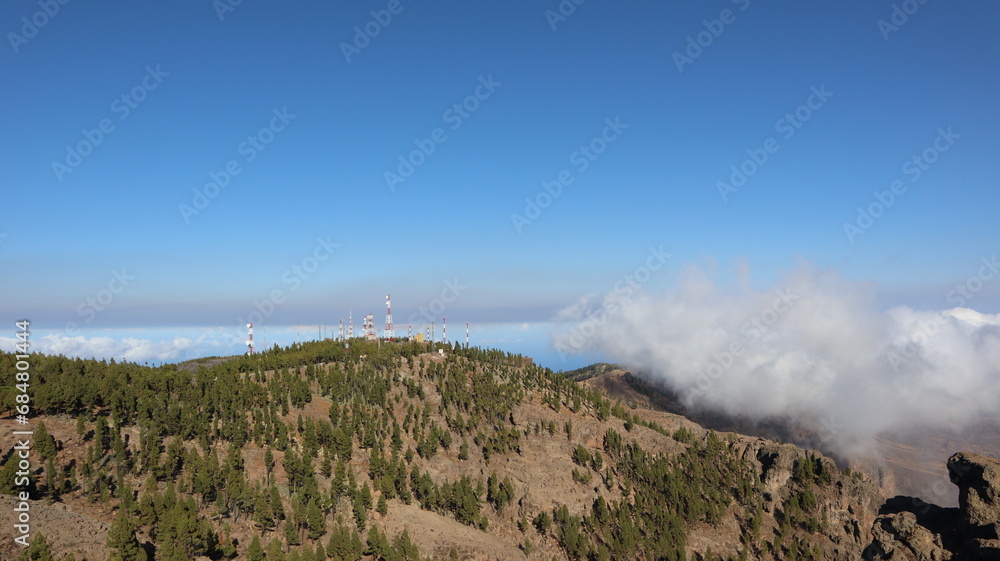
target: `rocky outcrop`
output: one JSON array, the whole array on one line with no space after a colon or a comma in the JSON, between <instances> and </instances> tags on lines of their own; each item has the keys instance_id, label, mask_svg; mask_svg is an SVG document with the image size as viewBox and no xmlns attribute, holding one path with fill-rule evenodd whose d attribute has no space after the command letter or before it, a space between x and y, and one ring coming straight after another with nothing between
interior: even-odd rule
<instances>
[{"instance_id":1,"label":"rocky outcrop","mask_svg":"<svg viewBox=\"0 0 1000 561\"><path fill-rule=\"evenodd\" d=\"M945 550L940 537L917 523L916 517L911 511L897 514L879 517L873 529L874 538L873 543L878 544L872 553L878 552L878 558L898 560L935 561L942 561L951 559L951 553Z\"/></svg>"},{"instance_id":2,"label":"rocky outcrop","mask_svg":"<svg viewBox=\"0 0 1000 561\"><path fill-rule=\"evenodd\" d=\"M765 439L744 436L738 438L731 446L736 456L756 468L761 485L763 512L774 519L775 526L779 525L778 520L783 517L783 502L801 485L796 483L794 474L796 462L808 460L818 462L821 470L832 475L830 483L811 487L816 495L818 510L825 514L827 523L821 532L826 539L820 540L823 559L857 559L864 548L874 538L871 529L885 499L878 487L861 474L854 476L840 473L833 460L815 452L809 452L789 444L780 444Z\"/></svg>"},{"instance_id":3,"label":"rocky outcrop","mask_svg":"<svg viewBox=\"0 0 1000 561\"><path fill-rule=\"evenodd\" d=\"M895 497L884 504L872 530L873 539L864 552L864 559L874 561L1000 561L1000 460L979 454L960 452L949 458L947 465L951 481L959 488L959 508L942 508L911 497Z\"/></svg>"},{"instance_id":4,"label":"rocky outcrop","mask_svg":"<svg viewBox=\"0 0 1000 561\"><path fill-rule=\"evenodd\" d=\"M960 452L949 458L947 465L950 479L959 489L959 502L960 508L971 531L986 539L998 539L1000 532L1000 460L979 454Z\"/></svg>"}]
</instances>

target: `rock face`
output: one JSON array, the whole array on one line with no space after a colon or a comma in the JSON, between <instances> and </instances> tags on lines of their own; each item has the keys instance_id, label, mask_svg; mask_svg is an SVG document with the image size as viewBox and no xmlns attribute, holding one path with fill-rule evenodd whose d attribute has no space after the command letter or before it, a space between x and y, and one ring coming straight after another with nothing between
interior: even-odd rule
<instances>
[{"instance_id":1,"label":"rock face","mask_svg":"<svg viewBox=\"0 0 1000 561\"><path fill-rule=\"evenodd\" d=\"M979 454L960 452L950 458L947 465L951 482L959 487L959 505L971 529L982 537L989 539L997 539L1000 531L1000 460Z\"/></svg>"},{"instance_id":2,"label":"rock face","mask_svg":"<svg viewBox=\"0 0 1000 561\"><path fill-rule=\"evenodd\" d=\"M872 530L873 540L864 551L864 559L874 561L948 561L1000 561L1000 460L979 454L961 452L952 456L947 463L951 481L958 487L960 508L956 509L936 507L914 498L898 497L888 500L882 508Z\"/></svg>"},{"instance_id":3,"label":"rock face","mask_svg":"<svg viewBox=\"0 0 1000 561\"><path fill-rule=\"evenodd\" d=\"M933 561L940 561L952 559L951 553L945 550L940 537L918 523L916 515L911 512L902 512L897 514L882 516L877 519L873 529L873 547L868 551L869 558L878 559Z\"/></svg>"},{"instance_id":4,"label":"rock face","mask_svg":"<svg viewBox=\"0 0 1000 561\"><path fill-rule=\"evenodd\" d=\"M814 487L816 498L828 522L822 532L825 539L820 541L819 555L821 559L857 559L865 546L873 540L872 528L885 498L874 483L860 476L839 476L828 485ZM794 472L796 462L811 458L819 463L827 473L838 473L833 461L821 455L810 453L789 444L780 444L761 438L742 436L731 445L735 455L747 462L757 470L761 485L763 512L774 520L775 526L785 516L783 503L794 492L795 484ZM771 559L765 556L756 557L750 559Z\"/></svg>"}]
</instances>

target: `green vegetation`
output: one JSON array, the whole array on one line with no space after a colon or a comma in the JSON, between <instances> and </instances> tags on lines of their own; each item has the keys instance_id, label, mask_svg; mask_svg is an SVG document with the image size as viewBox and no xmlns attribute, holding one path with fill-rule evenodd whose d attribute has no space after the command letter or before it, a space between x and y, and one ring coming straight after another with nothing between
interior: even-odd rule
<instances>
[{"instance_id":1,"label":"green vegetation","mask_svg":"<svg viewBox=\"0 0 1000 561\"><path fill-rule=\"evenodd\" d=\"M580 368L562 373L564 377L577 382L600 376L609 372L622 369L620 365L609 363L597 363Z\"/></svg>"},{"instance_id":2,"label":"green vegetation","mask_svg":"<svg viewBox=\"0 0 1000 561\"><path fill-rule=\"evenodd\" d=\"M359 559L364 555L389 561L421 558L407 532L388 537L381 525L393 504L411 504L487 532L495 520L518 515L511 506L523 490L488 467L487 476L446 478L428 467L442 459L496 466L493 460L520 454L528 439L551 438L566 446L574 466L571 476L579 485L602 490L587 513L574 515L564 505L525 516L518 524L525 554L556 542L570 559L658 559L687 561L686 539L692 524L719 524L727 509L740 511L748 543L761 535L760 486L752 472L714 432L701 439L683 427L672 433L560 374L524 362L519 355L454 345L377 344L354 340L349 351L336 342L313 342L254 355L151 368L134 364L33 355L32 404L40 414L76 416L74 433L86 441L82 462L70 460L42 422L36 428L37 451L47 462L32 491L36 498L68 495L119 508L106 540L115 561L143 561L155 549L157 560L218 559ZM824 520L810 486L828 484L831 476L814 457L795 466L797 493L782 504L788 531L776 538L777 548L808 548L805 542L785 536L794 529L816 532ZM652 454L635 442L634 433L648 429L685 444L683 454ZM531 401L565 417L516 426L512 411ZM579 442L583 418L612 422L598 447ZM259 535L237 544L229 530L248 521ZM12 492L10 462L0 470L0 492ZM13 408L12 392L0 386L0 414ZM0 352L0 369L13 370L14 355ZM447 349L446 359L423 355L437 348ZM32 555L44 555L45 545L36 546Z\"/></svg>"}]
</instances>

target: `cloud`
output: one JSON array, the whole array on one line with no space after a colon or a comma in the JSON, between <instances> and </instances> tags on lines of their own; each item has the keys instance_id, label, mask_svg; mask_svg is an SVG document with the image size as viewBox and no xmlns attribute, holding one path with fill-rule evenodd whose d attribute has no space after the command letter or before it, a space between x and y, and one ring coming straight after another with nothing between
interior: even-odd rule
<instances>
[{"instance_id":1,"label":"cloud","mask_svg":"<svg viewBox=\"0 0 1000 561\"><path fill-rule=\"evenodd\" d=\"M85 358L110 359L140 363L149 362L157 363L181 361L205 356L230 355L240 351L242 343L238 333L232 330L205 328L189 333L190 337L163 334L151 333L150 339L127 335L121 336L102 335L96 336L68 336L61 332L49 333L35 331L30 341L31 351L46 354ZM0 337L0 349L11 352L15 349L16 339L11 337Z\"/></svg>"},{"instance_id":2,"label":"cloud","mask_svg":"<svg viewBox=\"0 0 1000 561\"><path fill-rule=\"evenodd\" d=\"M660 293L640 292L587 297L559 314L570 323L567 330L555 336L554 346L567 352L597 352L675 390L687 406L758 418L786 417L811 428L836 451L850 456L871 450L875 436L890 431L912 431L925 427L959 429L982 415L1000 414L1000 315L983 314L963 307L938 312L900 307L881 312L874 303L874 286L846 281L834 272L820 271L805 263L765 292L749 288L748 271L740 271L733 288L719 286L708 272L691 266L680 277L674 289Z\"/></svg>"}]
</instances>

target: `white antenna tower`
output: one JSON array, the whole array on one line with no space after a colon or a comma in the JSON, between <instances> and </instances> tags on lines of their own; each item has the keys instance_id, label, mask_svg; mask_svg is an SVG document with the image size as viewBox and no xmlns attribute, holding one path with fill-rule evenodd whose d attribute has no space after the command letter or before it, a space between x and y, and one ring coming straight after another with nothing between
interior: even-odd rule
<instances>
[{"instance_id":1,"label":"white antenna tower","mask_svg":"<svg viewBox=\"0 0 1000 561\"><path fill-rule=\"evenodd\" d=\"M251 355L255 354L255 350L253 338L253 322L247 324L248 332L248 338L246 342L247 348L247 355Z\"/></svg>"},{"instance_id":2,"label":"white antenna tower","mask_svg":"<svg viewBox=\"0 0 1000 561\"><path fill-rule=\"evenodd\" d=\"M393 322L391 313L390 296L388 293L386 296L386 313L385 330L384 337L387 339L392 339L395 337L394 332Z\"/></svg>"}]
</instances>

